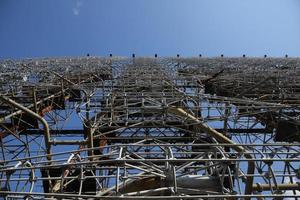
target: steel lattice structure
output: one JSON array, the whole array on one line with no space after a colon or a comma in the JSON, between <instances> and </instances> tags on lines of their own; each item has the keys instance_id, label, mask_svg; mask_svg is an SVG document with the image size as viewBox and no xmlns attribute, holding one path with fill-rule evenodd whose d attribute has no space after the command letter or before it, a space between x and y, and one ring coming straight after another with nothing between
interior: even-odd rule
<instances>
[{"instance_id":1,"label":"steel lattice structure","mask_svg":"<svg viewBox=\"0 0 300 200\"><path fill-rule=\"evenodd\" d=\"M0 61L0 136L1 142L0 165L0 198L7 199L172 199L300 199L300 149L299 145L300 137L300 58L166 58L82 57L80 58L53 58Z\"/></svg>"}]
</instances>

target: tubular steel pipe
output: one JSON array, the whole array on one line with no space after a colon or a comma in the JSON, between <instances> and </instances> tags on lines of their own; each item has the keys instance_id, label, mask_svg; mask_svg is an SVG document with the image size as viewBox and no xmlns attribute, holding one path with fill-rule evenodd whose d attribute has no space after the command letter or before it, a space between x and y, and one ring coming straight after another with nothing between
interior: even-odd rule
<instances>
[{"instance_id":1,"label":"tubular steel pipe","mask_svg":"<svg viewBox=\"0 0 300 200\"><path fill-rule=\"evenodd\" d=\"M88 142L85 140L53 140L48 142L51 144L56 145L72 145L76 144L81 145L85 144Z\"/></svg>"},{"instance_id":2,"label":"tubular steel pipe","mask_svg":"<svg viewBox=\"0 0 300 200\"><path fill-rule=\"evenodd\" d=\"M27 108L34 108L36 103L36 105L38 105L45 101L50 99L53 98L61 93L60 91L59 93L51 95L40 100L36 102L29 105L28 106ZM0 122L2 122L14 116L22 113L22 110L18 110L18 111L12 113L4 117L2 117L0 118ZM4 97L2 96L0 95L0 97ZM7 98L6 96L5 98Z\"/></svg>"},{"instance_id":3,"label":"tubular steel pipe","mask_svg":"<svg viewBox=\"0 0 300 200\"><path fill-rule=\"evenodd\" d=\"M252 188L254 189L252 190L259 191L269 191L271 187L274 190L300 190L300 183L292 183L294 184L290 183L278 184L277 185L273 184L269 185L270 184L263 184L255 183L257 184L253 184Z\"/></svg>"},{"instance_id":4,"label":"tubular steel pipe","mask_svg":"<svg viewBox=\"0 0 300 200\"><path fill-rule=\"evenodd\" d=\"M258 199L263 198L292 198L299 197L299 195L289 194L290 195L276 194L266 194L262 195L258 194L246 195L242 195L220 194L211 194L209 195L202 195L184 196L180 195L168 196L134 196L101 196L101 199L114 199L112 200L121 199L157 199L161 200L162 199L168 199L172 200L177 199L213 199L220 198L224 199L231 198L237 198L241 199L246 198L254 198ZM4 191L0 191L0 194L5 195L9 195L9 197L19 198L20 199L30 195L31 196L35 198L40 197L44 199L47 197L53 197L50 199L56 198L60 199L65 198L73 198L77 199L81 198L86 199L99 199L99 195L80 195L76 194L60 193L52 193L30 192L20 192Z\"/></svg>"},{"instance_id":5,"label":"tubular steel pipe","mask_svg":"<svg viewBox=\"0 0 300 200\"><path fill-rule=\"evenodd\" d=\"M45 144L47 156L48 161L49 160L51 160L51 155L50 132L48 124L46 120L36 113L27 108L11 99L2 95L0 96L0 100L14 107L19 109L24 112L28 114L42 123L44 130L45 140Z\"/></svg>"},{"instance_id":6,"label":"tubular steel pipe","mask_svg":"<svg viewBox=\"0 0 300 200\"><path fill-rule=\"evenodd\" d=\"M223 143L233 144L235 145L235 143L231 140L219 132L207 125L203 123L194 116L185 111L184 109L180 108L173 107L169 107L167 111L178 116L186 118L198 123L194 125L196 126L201 130L209 134L219 141ZM252 193L253 181L253 176L249 176L246 180L245 193L246 195ZM250 159L252 159L253 158L251 154L242 146L236 146L231 147L238 152L244 154L245 158ZM254 161L250 160L249 159L248 165L247 174L254 174L255 170L255 165Z\"/></svg>"}]
</instances>

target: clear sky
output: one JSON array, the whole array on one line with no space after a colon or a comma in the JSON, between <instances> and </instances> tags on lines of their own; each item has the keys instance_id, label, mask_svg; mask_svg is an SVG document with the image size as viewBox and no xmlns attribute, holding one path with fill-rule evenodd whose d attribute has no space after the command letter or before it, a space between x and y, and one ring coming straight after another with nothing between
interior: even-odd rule
<instances>
[{"instance_id":1,"label":"clear sky","mask_svg":"<svg viewBox=\"0 0 300 200\"><path fill-rule=\"evenodd\" d=\"M222 53L226 56L240 56L244 53L248 56L262 56L266 54L270 56L282 56L286 54L290 56L300 56L300 0L118 0L26 0L0 0L0 58L48 57L59 56L80 56L88 54L99 56L116 55L129 56L134 53L140 56L152 56L156 53L160 56L172 56L178 53L183 56L196 56L200 53L205 56L218 56Z\"/></svg>"}]
</instances>

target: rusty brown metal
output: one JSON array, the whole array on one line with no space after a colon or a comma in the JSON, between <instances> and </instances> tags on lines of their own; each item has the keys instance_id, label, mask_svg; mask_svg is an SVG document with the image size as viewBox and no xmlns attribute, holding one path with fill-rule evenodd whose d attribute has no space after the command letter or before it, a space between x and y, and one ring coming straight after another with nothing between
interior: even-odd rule
<instances>
[{"instance_id":1,"label":"rusty brown metal","mask_svg":"<svg viewBox=\"0 0 300 200\"><path fill-rule=\"evenodd\" d=\"M109 58L89 56L74 58L52 58L17 60L0 60L0 155L0 198L13 199L17 198L88 199L156 199L160 198L173 199L230 199L299 198L299 180L300 147L298 141L300 106L300 58L272 58L264 59L244 57L240 58L187 58L141 57L127 58L115 56Z\"/></svg>"}]
</instances>

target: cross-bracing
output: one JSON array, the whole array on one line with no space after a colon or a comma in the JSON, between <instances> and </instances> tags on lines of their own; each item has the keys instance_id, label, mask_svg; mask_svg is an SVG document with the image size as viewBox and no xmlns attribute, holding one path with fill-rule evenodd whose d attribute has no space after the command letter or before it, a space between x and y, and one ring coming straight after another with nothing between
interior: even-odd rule
<instances>
[{"instance_id":1,"label":"cross-bracing","mask_svg":"<svg viewBox=\"0 0 300 200\"><path fill-rule=\"evenodd\" d=\"M291 58L134 58L112 57L108 58L87 57L83 58L54 58L19 60L20 61L3 60L0 64L0 110L1 164L0 169L1 197L9 199L137 199L144 198L157 199L162 197L169 199L247 199L290 198L297 199L299 188L300 169L299 162L299 134L300 124L299 113L300 93L299 68L300 60Z\"/></svg>"}]
</instances>

